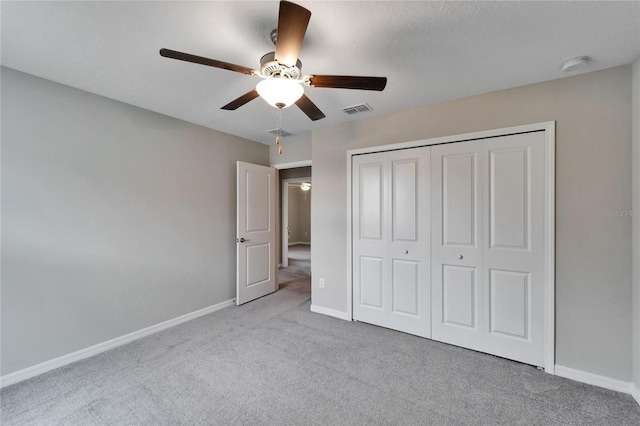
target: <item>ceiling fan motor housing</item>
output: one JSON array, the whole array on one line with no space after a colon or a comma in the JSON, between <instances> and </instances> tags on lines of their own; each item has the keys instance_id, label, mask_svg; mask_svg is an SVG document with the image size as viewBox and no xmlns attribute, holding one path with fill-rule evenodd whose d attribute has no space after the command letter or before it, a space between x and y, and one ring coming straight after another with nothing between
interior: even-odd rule
<instances>
[{"instance_id":1,"label":"ceiling fan motor housing","mask_svg":"<svg viewBox=\"0 0 640 426\"><path fill-rule=\"evenodd\" d=\"M261 75L268 78L273 76L277 76L299 80L302 74L301 69L302 65L300 60L298 59L294 67L288 67L279 63L275 58L275 52L270 52L264 55L263 55L260 61L261 66L260 71Z\"/></svg>"}]
</instances>

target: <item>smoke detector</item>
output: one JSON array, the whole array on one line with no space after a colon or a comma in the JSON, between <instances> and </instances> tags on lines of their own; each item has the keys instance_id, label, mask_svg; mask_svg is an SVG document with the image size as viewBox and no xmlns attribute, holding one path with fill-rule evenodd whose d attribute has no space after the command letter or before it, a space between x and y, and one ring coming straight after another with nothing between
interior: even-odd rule
<instances>
[{"instance_id":1,"label":"smoke detector","mask_svg":"<svg viewBox=\"0 0 640 426\"><path fill-rule=\"evenodd\" d=\"M585 67L591 59L587 56L581 56L566 61L562 64L561 69L565 72L572 72Z\"/></svg>"}]
</instances>

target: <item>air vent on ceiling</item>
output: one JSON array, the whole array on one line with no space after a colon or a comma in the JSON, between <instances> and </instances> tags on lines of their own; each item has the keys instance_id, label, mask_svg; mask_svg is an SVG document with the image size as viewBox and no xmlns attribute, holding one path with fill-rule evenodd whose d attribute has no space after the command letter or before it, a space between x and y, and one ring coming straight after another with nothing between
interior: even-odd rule
<instances>
[{"instance_id":1,"label":"air vent on ceiling","mask_svg":"<svg viewBox=\"0 0 640 426\"><path fill-rule=\"evenodd\" d=\"M292 136L293 134L284 130L285 129L280 129L280 135L281 137L285 137ZM278 129L271 129L273 130L268 130L267 133L272 133L270 134L277 135L278 133Z\"/></svg>"},{"instance_id":2,"label":"air vent on ceiling","mask_svg":"<svg viewBox=\"0 0 640 426\"><path fill-rule=\"evenodd\" d=\"M371 106L366 103L362 103L362 104L355 105L342 108L342 110L346 113L350 115L358 113L360 113L373 110Z\"/></svg>"}]
</instances>

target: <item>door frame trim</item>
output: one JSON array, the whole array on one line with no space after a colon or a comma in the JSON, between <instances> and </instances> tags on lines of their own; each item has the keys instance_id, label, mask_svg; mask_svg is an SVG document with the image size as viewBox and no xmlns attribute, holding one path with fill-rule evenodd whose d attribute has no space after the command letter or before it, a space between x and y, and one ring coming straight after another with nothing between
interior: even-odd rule
<instances>
[{"instance_id":1,"label":"door frame trim","mask_svg":"<svg viewBox=\"0 0 640 426\"><path fill-rule=\"evenodd\" d=\"M278 170L294 168L310 166L312 166L312 160L304 160L300 161L290 162L284 163L280 163L272 164L269 166Z\"/></svg>"},{"instance_id":2,"label":"door frame trim","mask_svg":"<svg viewBox=\"0 0 640 426\"><path fill-rule=\"evenodd\" d=\"M347 308L346 319L353 321L353 305L352 242L352 157L357 155L450 143L512 135L521 133L545 131L545 191L544 226L545 232L544 255L545 294L544 303L544 368L547 373L555 374L555 121L543 122L462 134L361 148L347 151L347 251L349 258L347 265Z\"/></svg>"}]
</instances>

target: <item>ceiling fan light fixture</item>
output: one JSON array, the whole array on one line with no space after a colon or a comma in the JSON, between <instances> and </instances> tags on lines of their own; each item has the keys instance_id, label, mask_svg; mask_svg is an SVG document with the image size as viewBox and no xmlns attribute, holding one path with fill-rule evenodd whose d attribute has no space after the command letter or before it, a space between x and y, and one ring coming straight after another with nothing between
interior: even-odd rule
<instances>
[{"instance_id":1,"label":"ceiling fan light fixture","mask_svg":"<svg viewBox=\"0 0 640 426\"><path fill-rule=\"evenodd\" d=\"M290 106L296 102L304 93L304 89L302 86L301 81L287 78L277 77L272 77L263 80L256 85L256 90L261 97L269 104L277 108L285 108Z\"/></svg>"}]
</instances>

